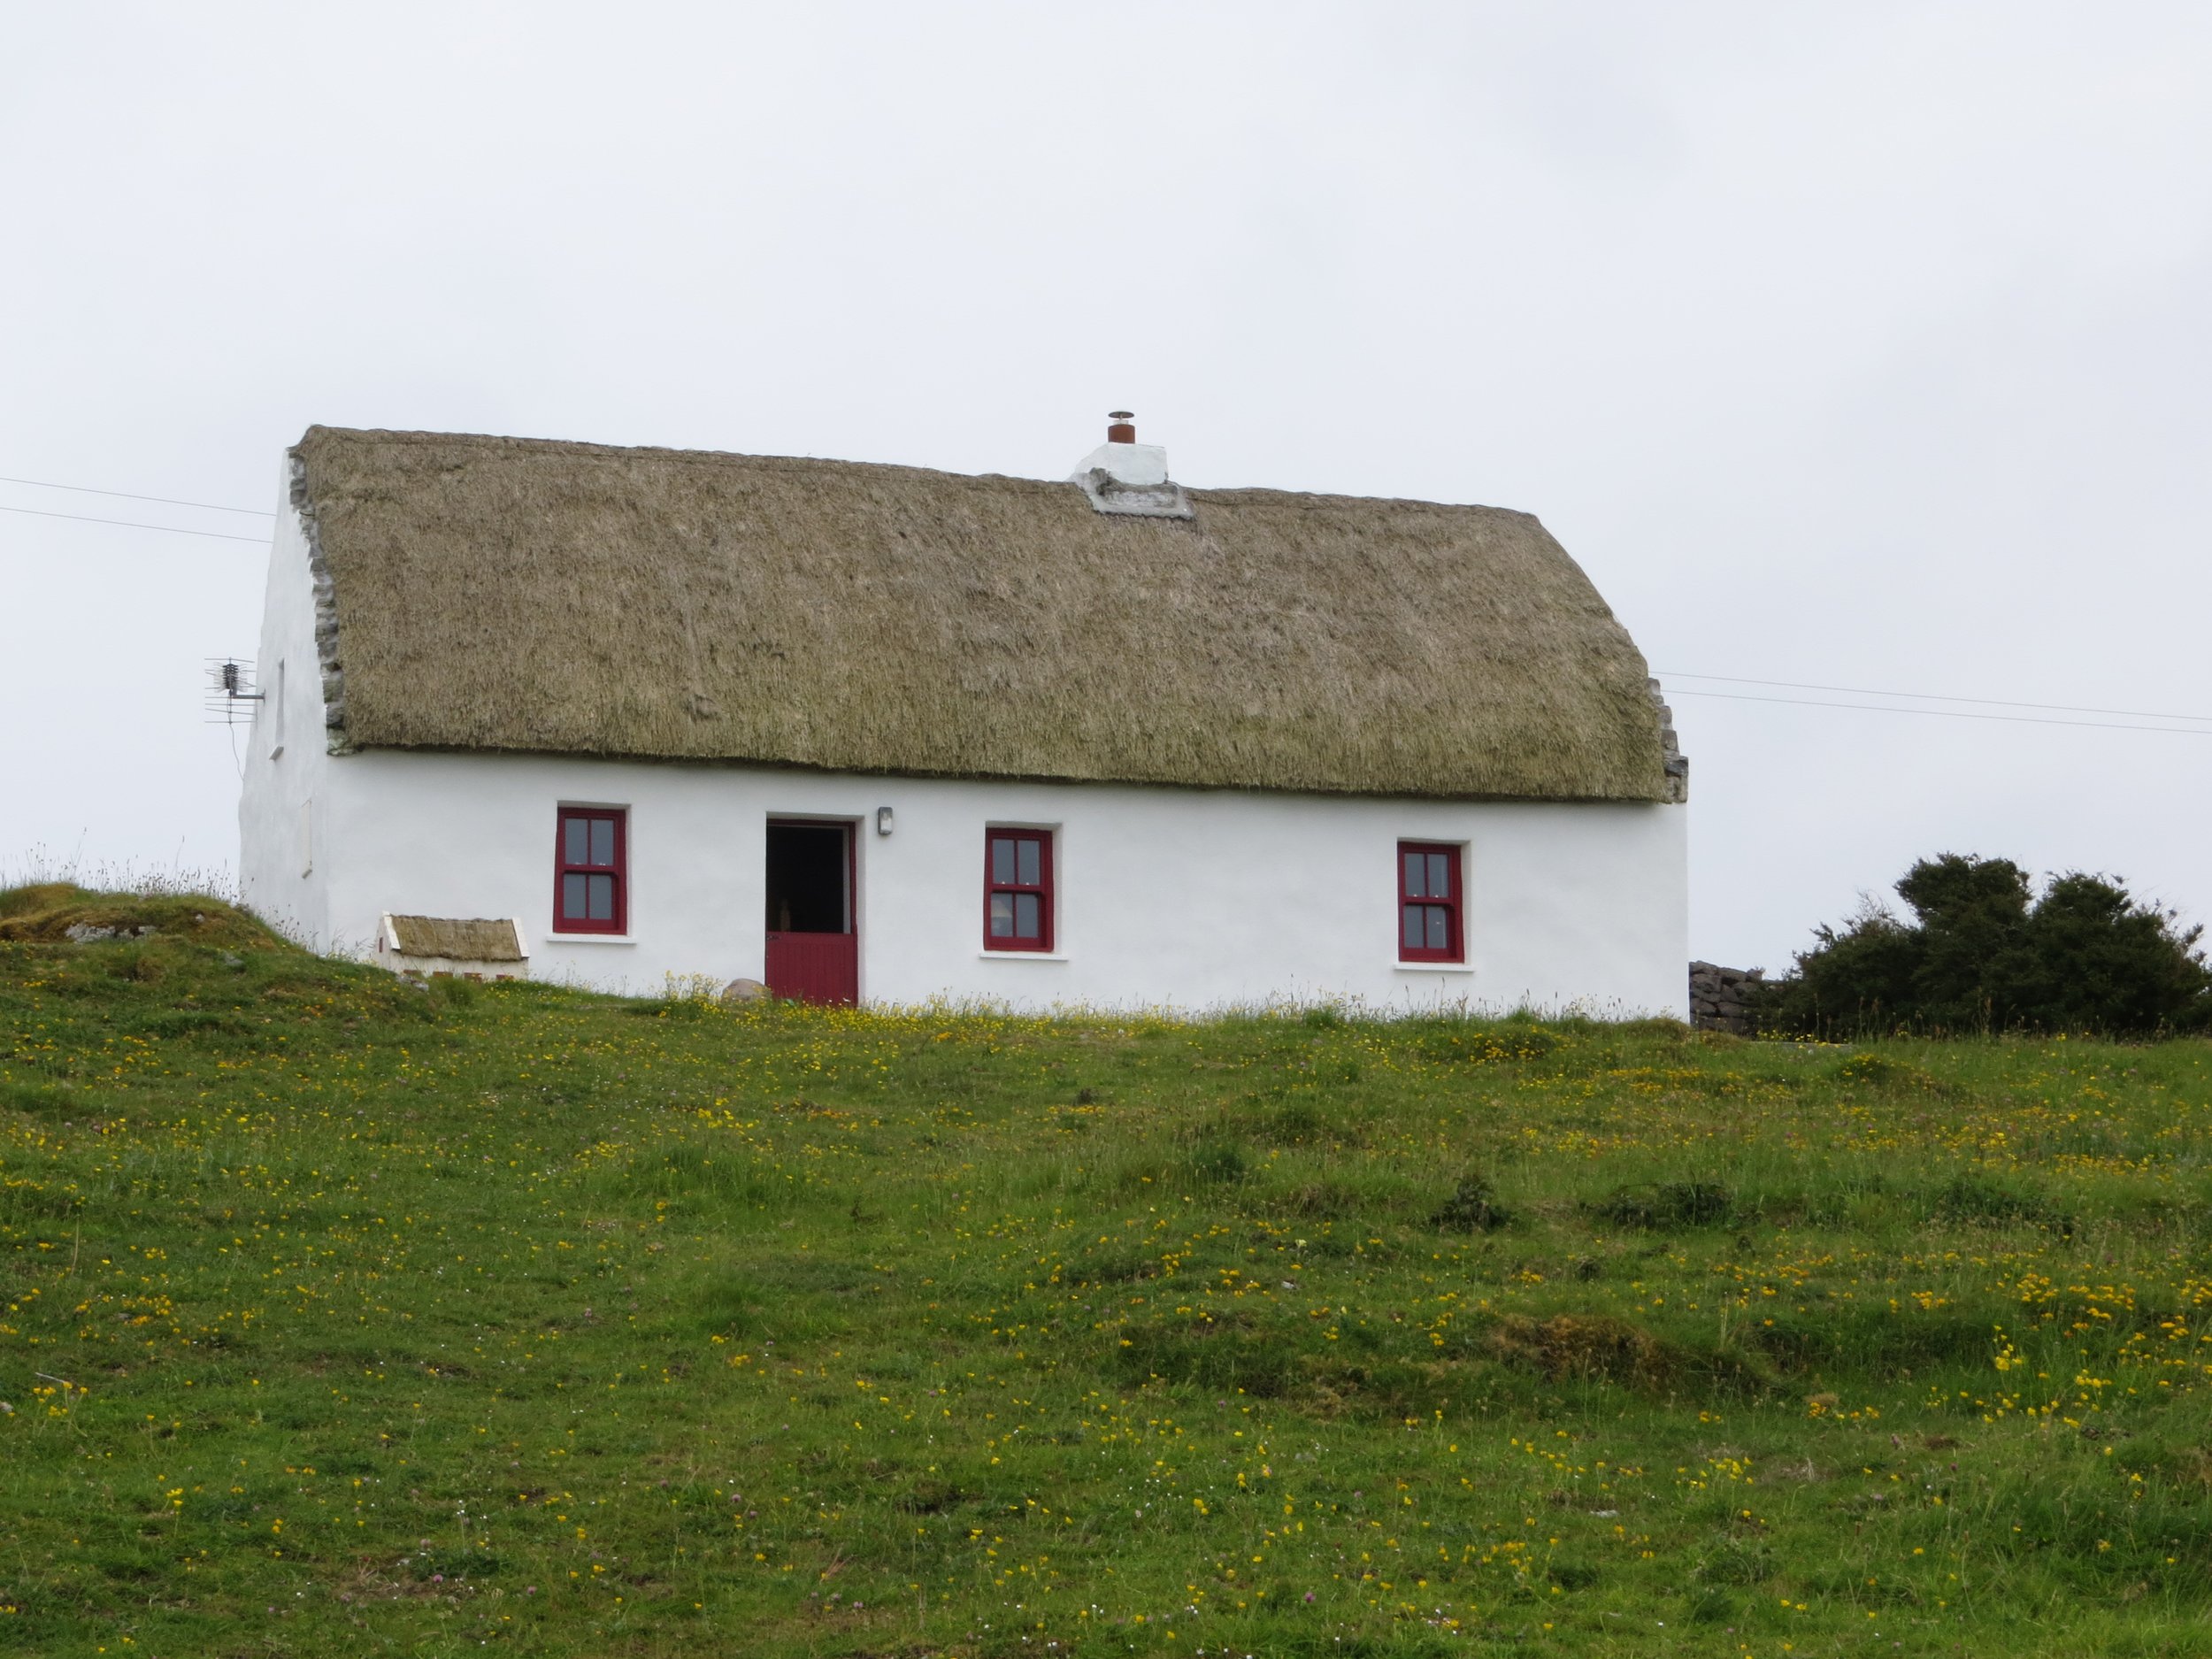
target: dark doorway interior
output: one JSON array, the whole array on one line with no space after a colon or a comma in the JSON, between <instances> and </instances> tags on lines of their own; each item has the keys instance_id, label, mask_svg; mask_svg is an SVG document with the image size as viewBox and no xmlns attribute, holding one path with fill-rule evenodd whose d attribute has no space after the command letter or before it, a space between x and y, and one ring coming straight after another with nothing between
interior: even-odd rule
<instances>
[{"instance_id":1,"label":"dark doorway interior","mask_svg":"<svg viewBox=\"0 0 2212 1659\"><path fill-rule=\"evenodd\" d=\"M767 930L774 933L844 933L851 932L849 826L772 822L767 827L766 872Z\"/></svg>"},{"instance_id":2,"label":"dark doorway interior","mask_svg":"<svg viewBox=\"0 0 2212 1659\"><path fill-rule=\"evenodd\" d=\"M853 902L853 828L849 824L772 821L766 826L766 940L764 979L775 996L812 1002L852 1004L857 1002L858 941Z\"/></svg>"}]
</instances>

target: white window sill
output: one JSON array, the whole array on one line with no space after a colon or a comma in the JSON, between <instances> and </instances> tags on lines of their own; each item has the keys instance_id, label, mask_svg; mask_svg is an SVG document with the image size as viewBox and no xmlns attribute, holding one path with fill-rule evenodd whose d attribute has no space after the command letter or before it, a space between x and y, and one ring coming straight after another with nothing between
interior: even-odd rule
<instances>
[{"instance_id":1,"label":"white window sill","mask_svg":"<svg viewBox=\"0 0 2212 1659\"><path fill-rule=\"evenodd\" d=\"M1067 955L1060 953L1009 950L985 950L979 953L979 960L999 961L1066 962L1071 959Z\"/></svg>"},{"instance_id":2,"label":"white window sill","mask_svg":"<svg viewBox=\"0 0 2212 1659\"><path fill-rule=\"evenodd\" d=\"M1464 964L1433 962L1411 962L1400 960L1394 964L1395 970L1402 972L1471 974L1477 971L1471 966Z\"/></svg>"},{"instance_id":3,"label":"white window sill","mask_svg":"<svg viewBox=\"0 0 2212 1659\"><path fill-rule=\"evenodd\" d=\"M634 945L638 941L634 936L623 934L556 933L546 935L548 944L616 945L626 946Z\"/></svg>"}]
</instances>

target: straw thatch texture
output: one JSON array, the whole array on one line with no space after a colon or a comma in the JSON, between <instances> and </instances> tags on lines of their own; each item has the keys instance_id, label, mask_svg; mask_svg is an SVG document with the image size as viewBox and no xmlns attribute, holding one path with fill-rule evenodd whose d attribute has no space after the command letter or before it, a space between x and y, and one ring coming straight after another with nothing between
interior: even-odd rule
<instances>
[{"instance_id":1,"label":"straw thatch texture","mask_svg":"<svg viewBox=\"0 0 2212 1659\"><path fill-rule=\"evenodd\" d=\"M1192 491L1194 521L1102 516L1077 485L839 462L313 427L296 449L295 492L334 611L325 649L336 743L768 763L852 771L1436 796L1640 800L1677 799L1641 657L1579 569L1533 517L1502 510L1255 490Z\"/></svg>"},{"instance_id":2,"label":"straw thatch texture","mask_svg":"<svg viewBox=\"0 0 2212 1659\"><path fill-rule=\"evenodd\" d=\"M507 918L452 918L394 914L389 918L398 953L411 956L485 962L525 961L515 922Z\"/></svg>"}]
</instances>

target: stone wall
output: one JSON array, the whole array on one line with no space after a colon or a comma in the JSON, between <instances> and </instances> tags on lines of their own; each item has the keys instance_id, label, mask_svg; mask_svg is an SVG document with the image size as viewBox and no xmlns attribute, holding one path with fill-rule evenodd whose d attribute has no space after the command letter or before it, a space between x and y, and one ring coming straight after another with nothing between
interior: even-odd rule
<instances>
[{"instance_id":1,"label":"stone wall","mask_svg":"<svg viewBox=\"0 0 2212 1659\"><path fill-rule=\"evenodd\" d=\"M1692 1024L1698 1028L1724 1031L1741 1035L1755 1035L1748 1005L1749 987L1763 982L1763 970L1739 970L1699 961L1689 964L1689 997Z\"/></svg>"}]
</instances>

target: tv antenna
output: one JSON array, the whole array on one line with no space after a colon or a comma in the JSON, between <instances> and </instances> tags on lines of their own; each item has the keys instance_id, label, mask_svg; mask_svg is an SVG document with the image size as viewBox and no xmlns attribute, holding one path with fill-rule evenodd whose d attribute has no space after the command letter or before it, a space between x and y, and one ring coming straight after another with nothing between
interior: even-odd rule
<instances>
[{"instance_id":1,"label":"tv antenna","mask_svg":"<svg viewBox=\"0 0 2212 1659\"><path fill-rule=\"evenodd\" d=\"M251 659L207 658L208 682L203 703L208 724L229 726L251 724L255 713L250 705L264 701L264 694L253 683L254 664Z\"/></svg>"}]
</instances>

